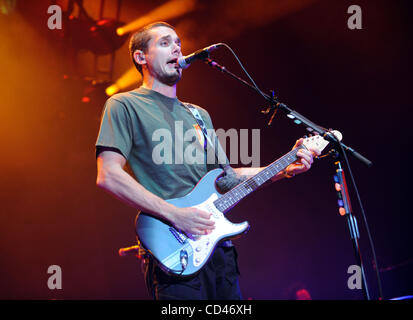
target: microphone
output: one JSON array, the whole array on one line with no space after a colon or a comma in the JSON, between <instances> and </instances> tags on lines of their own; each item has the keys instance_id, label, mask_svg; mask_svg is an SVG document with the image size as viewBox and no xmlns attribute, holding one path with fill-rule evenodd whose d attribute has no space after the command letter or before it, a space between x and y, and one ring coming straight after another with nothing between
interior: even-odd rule
<instances>
[{"instance_id":1,"label":"microphone","mask_svg":"<svg viewBox=\"0 0 413 320\"><path fill-rule=\"evenodd\" d=\"M178 58L177 62L179 66L179 67L184 68L188 67L194 60L203 60L209 57L209 53L219 47L223 45L219 43L218 44L214 44L199 50L187 56L185 56Z\"/></svg>"}]
</instances>

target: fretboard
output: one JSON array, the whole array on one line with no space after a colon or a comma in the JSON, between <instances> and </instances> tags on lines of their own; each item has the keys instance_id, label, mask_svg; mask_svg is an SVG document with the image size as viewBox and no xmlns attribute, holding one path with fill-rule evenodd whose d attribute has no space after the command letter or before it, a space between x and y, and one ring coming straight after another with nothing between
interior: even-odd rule
<instances>
[{"instance_id":1,"label":"fretboard","mask_svg":"<svg viewBox=\"0 0 413 320\"><path fill-rule=\"evenodd\" d=\"M226 212L246 196L253 192L266 182L283 170L298 159L296 154L297 154L298 149L294 149L279 159L275 161L268 166L264 169L254 176L241 183L213 202L216 208L222 212ZM304 149L304 146L299 147Z\"/></svg>"}]
</instances>

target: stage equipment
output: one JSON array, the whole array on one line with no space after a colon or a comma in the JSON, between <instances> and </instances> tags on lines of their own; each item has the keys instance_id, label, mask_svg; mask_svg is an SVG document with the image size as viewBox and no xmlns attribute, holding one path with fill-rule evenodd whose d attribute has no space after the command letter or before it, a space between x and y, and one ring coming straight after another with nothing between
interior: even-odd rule
<instances>
[{"instance_id":1,"label":"stage equipment","mask_svg":"<svg viewBox=\"0 0 413 320\"><path fill-rule=\"evenodd\" d=\"M368 167L372 167L372 162L352 148L344 144L333 134L327 129L316 124L278 100L273 91L269 95L260 90L252 78L248 73L235 53L226 43L219 43L219 45L227 48L233 55L247 76L251 83L246 81L226 69L226 67L222 66L208 57L201 59L208 65L228 75L246 85L254 90L258 93L269 103L269 107L261 112L267 114L272 113L268 125L270 125L277 111L281 111L296 124L304 126L305 129L312 134L318 134L331 143L335 151L329 154L335 154L337 168L336 170L337 178L344 183L345 179L341 161L346 164L361 210L361 214L363 218L371 248L373 257L374 265L378 265L374 246L368 225L367 220L354 177L347 157L346 152L363 163ZM346 198L347 204L344 211L344 215L347 220L353 246L355 259L362 271L362 288L365 299L371 300L366 280L359 245L359 234L356 220L351 211L350 202L350 198L347 192L342 195ZM377 268L375 268L379 292L379 299L383 299L382 289L380 275Z\"/></svg>"}]
</instances>

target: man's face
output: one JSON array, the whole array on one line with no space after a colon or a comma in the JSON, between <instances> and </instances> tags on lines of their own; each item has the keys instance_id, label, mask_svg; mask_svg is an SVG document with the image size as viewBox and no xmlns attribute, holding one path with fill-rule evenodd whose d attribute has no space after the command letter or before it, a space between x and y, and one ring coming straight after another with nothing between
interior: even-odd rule
<instances>
[{"instance_id":1,"label":"man's face","mask_svg":"<svg viewBox=\"0 0 413 320\"><path fill-rule=\"evenodd\" d=\"M169 85L175 85L181 78L182 74L182 70L177 63L177 59L182 56L181 47L181 42L175 31L167 27L161 26L148 30L151 34L151 39L148 43L147 51L145 54L146 62L148 70L151 76L163 83Z\"/></svg>"}]
</instances>

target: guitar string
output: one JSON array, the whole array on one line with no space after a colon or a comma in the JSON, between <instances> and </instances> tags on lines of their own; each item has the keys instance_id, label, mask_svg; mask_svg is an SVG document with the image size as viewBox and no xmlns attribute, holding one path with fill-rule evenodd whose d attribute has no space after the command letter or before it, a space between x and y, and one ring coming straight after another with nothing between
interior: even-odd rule
<instances>
[{"instance_id":1,"label":"guitar string","mask_svg":"<svg viewBox=\"0 0 413 320\"><path fill-rule=\"evenodd\" d=\"M236 193L234 192L243 193L241 189L250 188L254 190L256 190L253 188L257 185L259 186L255 180L259 178L269 172L270 172L272 176L281 171L275 171L275 174L272 165L270 165L270 166L263 170L255 176L249 179L243 183L237 186L232 190L231 189L231 193ZM284 158L288 158L291 154L287 154L275 162L281 163L284 162ZM231 194L229 194L225 197L231 197Z\"/></svg>"},{"instance_id":2,"label":"guitar string","mask_svg":"<svg viewBox=\"0 0 413 320\"><path fill-rule=\"evenodd\" d=\"M271 172L271 177L281 171L274 170L273 165L276 163L280 163L283 168L287 166L297 160L296 154L299 149L293 149L288 153L263 170L255 176L238 185L229 192L221 197L222 198L217 199L217 203L222 203L229 202L231 206L241 199L235 199L235 203L232 194L237 192L245 196L252 192L257 189L255 188L261 186L255 180L256 177L265 175L267 172ZM244 191L246 188L250 188L248 193L244 195ZM293 161L286 160L291 156L293 156ZM266 181L271 178L262 179Z\"/></svg>"},{"instance_id":3,"label":"guitar string","mask_svg":"<svg viewBox=\"0 0 413 320\"><path fill-rule=\"evenodd\" d=\"M276 163L280 163L283 168L287 166L297 160L296 153L299 149L293 149L288 153L259 173L255 176L249 179L245 182L237 186L228 193L224 195L220 198L215 201L217 201L216 205L224 204L223 211L227 209L238 201L242 198L238 199L240 197L234 197L232 193L238 193L244 196L248 195L250 193L255 190L258 185L258 187L261 185L256 183L256 178L258 179L263 176L270 172L272 177L273 176L282 170L274 170L273 165ZM244 193L246 188L250 188L248 193ZM286 160L291 156L293 156L293 160ZM265 181L269 180L267 175L267 179L263 178ZM230 206L227 205L228 202Z\"/></svg>"}]
</instances>

